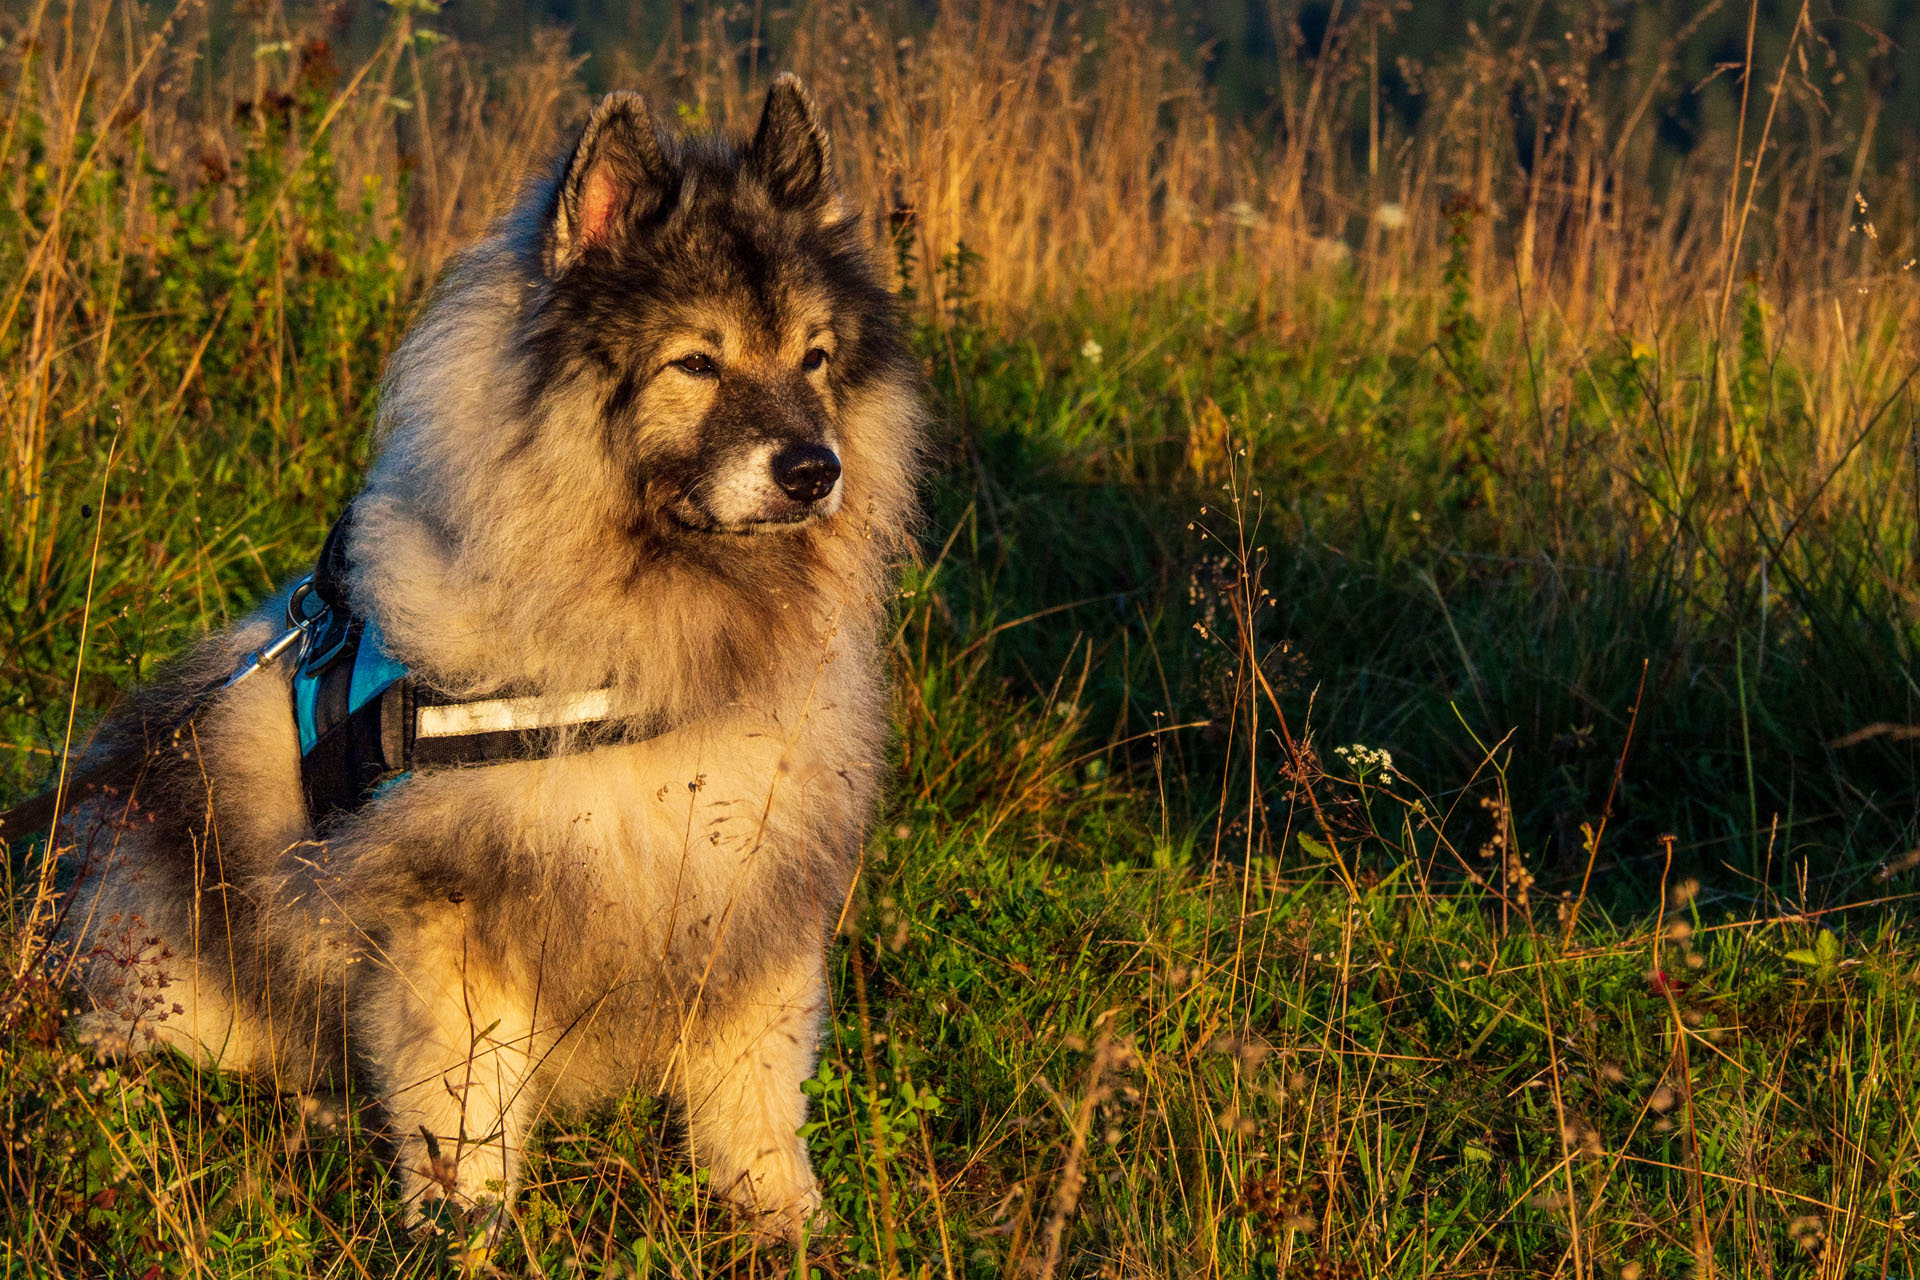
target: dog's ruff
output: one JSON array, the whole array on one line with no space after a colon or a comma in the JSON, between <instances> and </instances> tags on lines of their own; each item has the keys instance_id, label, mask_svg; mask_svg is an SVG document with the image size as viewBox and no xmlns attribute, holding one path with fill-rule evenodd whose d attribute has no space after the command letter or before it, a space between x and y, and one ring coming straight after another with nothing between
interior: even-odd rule
<instances>
[{"instance_id":1,"label":"dog's ruff","mask_svg":"<svg viewBox=\"0 0 1920 1280\"><path fill-rule=\"evenodd\" d=\"M826 138L803 88L783 76L751 141L669 134L631 94L604 100L566 160L481 242L451 263L388 367L375 459L348 540L347 595L397 661L464 705L444 718L511 725L527 699L592 695L594 720L666 731L580 751L412 773L315 834L306 815L286 662L265 668L200 706L189 734L154 745L147 737L278 634L285 597L200 646L108 722L98 753L134 753L145 773L134 792L91 800L65 824L77 868L59 934L78 959L87 1035L123 1050L158 1043L304 1091L355 1077L379 1099L407 1201L445 1199L480 1212L513 1196L530 1131L551 1109L584 1107L637 1086L670 1096L713 1187L792 1235L820 1204L799 1128L826 1004L824 951L847 902L884 755L888 720L882 642L890 563L909 537L923 411L919 377L880 263L833 185Z\"/></svg>"}]
</instances>

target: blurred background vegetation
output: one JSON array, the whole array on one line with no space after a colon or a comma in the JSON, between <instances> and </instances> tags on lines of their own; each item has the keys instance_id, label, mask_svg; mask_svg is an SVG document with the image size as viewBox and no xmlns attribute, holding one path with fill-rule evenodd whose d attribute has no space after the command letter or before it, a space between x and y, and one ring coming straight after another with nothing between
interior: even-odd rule
<instances>
[{"instance_id":1,"label":"blurred background vegetation","mask_svg":"<svg viewBox=\"0 0 1920 1280\"><path fill-rule=\"evenodd\" d=\"M1529 50L1540 40L1598 40L1597 58L1613 93L1630 94L1663 64L1671 77L1643 107L1661 148L1677 160L1736 125L1749 51L1755 65L1780 66L1800 24L1802 6L1790 2L1602 4L1475 2L1441 5L1356 0L1352 3L1186 0L1142 7L1162 24L1168 41L1199 70L1223 117L1260 132L1284 131L1289 123L1287 86L1324 58L1364 57L1363 71L1378 84L1382 114L1402 137L1416 131L1424 113L1437 108L1427 67L1448 62L1464 42L1482 34L1493 43ZM1814 141L1874 133L1869 149L1877 160L1897 159L1920 118L1920 80L1910 59L1920 44L1920 11L1899 0L1876 0L1861 4L1808 6L1807 42L1792 61L1825 106L1783 122L1782 137ZM714 7L705 4L503 3L498 0L458 0L441 8L439 27L463 41L503 54L524 51L547 31L564 30L570 51L583 59L581 81L593 93L620 86L622 73L711 19ZM732 5L725 17L751 42L739 55L744 69L776 71L797 7L760 2ZM385 18L373 5L340 4L338 25L344 47L363 53L379 41ZM893 31L923 35L935 25L939 5L906 3L876 7ZM211 21L215 48L247 36L236 11L217 8ZM1050 26L1081 6L1033 5ZM1523 94L1515 100L1516 128L1533 129ZM1601 104L1601 109L1639 106L1623 98ZM1356 128L1352 144L1362 149L1368 137Z\"/></svg>"}]
</instances>

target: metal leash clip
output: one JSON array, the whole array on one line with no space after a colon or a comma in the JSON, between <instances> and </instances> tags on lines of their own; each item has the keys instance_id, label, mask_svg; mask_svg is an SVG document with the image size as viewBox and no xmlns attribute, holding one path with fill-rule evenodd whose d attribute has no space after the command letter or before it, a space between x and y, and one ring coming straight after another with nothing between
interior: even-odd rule
<instances>
[{"instance_id":1,"label":"metal leash clip","mask_svg":"<svg viewBox=\"0 0 1920 1280\"><path fill-rule=\"evenodd\" d=\"M296 665L304 660L316 629L326 618L327 611L323 601L319 613L308 613L305 606L313 594L313 577L310 573L296 584L289 596L286 608L287 630L264 646L250 654L230 676L222 687L230 689L261 670L272 665L291 647L298 643L299 651L295 659Z\"/></svg>"}]
</instances>

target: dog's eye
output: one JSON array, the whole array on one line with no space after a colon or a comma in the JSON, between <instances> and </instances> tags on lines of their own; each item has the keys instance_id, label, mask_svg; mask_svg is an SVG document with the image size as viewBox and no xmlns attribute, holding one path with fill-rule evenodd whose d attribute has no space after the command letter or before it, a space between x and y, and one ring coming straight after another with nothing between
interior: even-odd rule
<instances>
[{"instance_id":1,"label":"dog's eye","mask_svg":"<svg viewBox=\"0 0 1920 1280\"><path fill-rule=\"evenodd\" d=\"M704 353L694 353L673 361L674 365L682 371L692 376L705 377L717 374L717 365L711 356Z\"/></svg>"},{"instance_id":2,"label":"dog's eye","mask_svg":"<svg viewBox=\"0 0 1920 1280\"><path fill-rule=\"evenodd\" d=\"M808 350L803 357L802 364L803 371L814 372L823 367L829 358L826 349L815 347Z\"/></svg>"}]
</instances>

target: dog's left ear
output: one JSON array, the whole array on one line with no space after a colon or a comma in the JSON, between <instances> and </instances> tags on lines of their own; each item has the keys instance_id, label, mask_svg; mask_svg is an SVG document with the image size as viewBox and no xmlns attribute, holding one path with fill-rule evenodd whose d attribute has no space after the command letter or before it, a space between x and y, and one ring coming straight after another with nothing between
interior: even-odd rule
<instances>
[{"instance_id":1,"label":"dog's left ear","mask_svg":"<svg viewBox=\"0 0 1920 1280\"><path fill-rule=\"evenodd\" d=\"M776 205L800 210L827 206L837 194L831 168L830 145L814 103L803 83L791 73L781 73L772 83L748 155L761 174Z\"/></svg>"}]
</instances>

